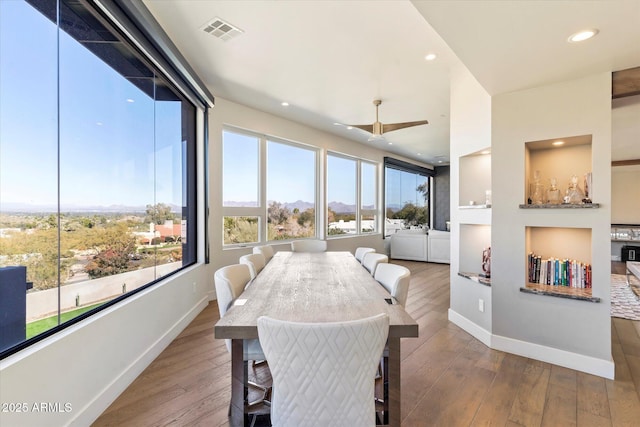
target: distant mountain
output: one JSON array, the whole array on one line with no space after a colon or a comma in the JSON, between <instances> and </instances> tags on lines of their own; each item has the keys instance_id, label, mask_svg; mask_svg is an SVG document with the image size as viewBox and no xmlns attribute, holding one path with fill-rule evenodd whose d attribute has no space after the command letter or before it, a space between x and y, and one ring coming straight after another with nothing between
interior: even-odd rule
<instances>
[{"instance_id":1,"label":"distant mountain","mask_svg":"<svg viewBox=\"0 0 640 427\"><path fill-rule=\"evenodd\" d=\"M349 205L339 202L334 202L336 201L328 203L329 209L336 213L355 213L356 209L356 205Z\"/></svg>"},{"instance_id":2,"label":"distant mountain","mask_svg":"<svg viewBox=\"0 0 640 427\"><path fill-rule=\"evenodd\" d=\"M283 204L286 208L293 212L295 208L299 210L299 212L303 212L309 209L311 209L315 207L314 203L302 201L303 200L298 200L292 203L287 202ZM271 202L270 200L269 205Z\"/></svg>"}]
</instances>

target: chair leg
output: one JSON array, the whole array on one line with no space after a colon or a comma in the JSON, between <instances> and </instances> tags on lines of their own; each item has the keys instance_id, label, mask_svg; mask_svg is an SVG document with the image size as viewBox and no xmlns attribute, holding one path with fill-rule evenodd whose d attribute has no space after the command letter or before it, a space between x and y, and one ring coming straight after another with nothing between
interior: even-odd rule
<instances>
[{"instance_id":1,"label":"chair leg","mask_svg":"<svg viewBox=\"0 0 640 427\"><path fill-rule=\"evenodd\" d=\"M382 398L378 397L375 397L376 414L376 420L377 424L388 425L389 423L389 409L388 404L389 394L388 371L388 357L386 355L382 357L378 367L378 371L376 375L376 380L381 380L383 384Z\"/></svg>"},{"instance_id":2,"label":"chair leg","mask_svg":"<svg viewBox=\"0 0 640 427\"><path fill-rule=\"evenodd\" d=\"M262 397L252 402L248 402L248 408L259 404L264 404L267 406L271 406L270 396L271 392L271 387L266 387L256 383L252 381L248 381L248 385L263 392Z\"/></svg>"}]
</instances>

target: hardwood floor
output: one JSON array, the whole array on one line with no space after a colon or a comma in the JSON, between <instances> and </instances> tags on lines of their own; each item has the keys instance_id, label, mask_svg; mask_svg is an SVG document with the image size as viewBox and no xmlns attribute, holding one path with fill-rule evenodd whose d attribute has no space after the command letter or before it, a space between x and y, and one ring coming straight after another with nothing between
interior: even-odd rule
<instances>
[{"instance_id":1,"label":"hardwood floor","mask_svg":"<svg viewBox=\"0 0 640 427\"><path fill-rule=\"evenodd\" d=\"M393 261L411 268L412 276L407 308L419 325L421 337L402 341L402 410L404 427L455 426L625 426L640 426L640 322L612 318L612 350L616 367L616 377L614 381L490 349L447 320L449 301L449 266L416 262ZM217 306L213 301L105 412L93 426L228 426L227 411L230 395L230 357L223 341L213 339L213 326L218 318Z\"/></svg>"}]
</instances>

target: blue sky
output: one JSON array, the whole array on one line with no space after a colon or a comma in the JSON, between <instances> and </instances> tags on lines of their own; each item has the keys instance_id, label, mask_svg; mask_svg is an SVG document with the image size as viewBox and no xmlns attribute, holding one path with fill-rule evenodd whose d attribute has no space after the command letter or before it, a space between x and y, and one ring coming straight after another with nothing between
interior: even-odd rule
<instances>
[{"instance_id":1,"label":"blue sky","mask_svg":"<svg viewBox=\"0 0 640 427\"><path fill-rule=\"evenodd\" d=\"M181 124L181 102L163 101L157 103L86 49L25 2L0 0L0 148L0 202L42 205L56 205L58 200L58 154L60 167L60 202L62 206L105 206L114 205L139 206L159 202L182 205Z\"/></svg>"},{"instance_id":2,"label":"blue sky","mask_svg":"<svg viewBox=\"0 0 640 427\"><path fill-rule=\"evenodd\" d=\"M137 206L160 202L182 205L182 179L181 104L169 101L156 102L86 49L25 2L0 0L0 174L0 205L13 203L52 206L57 205L78 207L118 205ZM268 163L267 198L281 202L314 201L315 181L315 151L298 149L287 144L269 142L267 149ZM224 161L225 165L224 200L243 201L257 200L258 162L255 138L234 136L232 143L225 145ZM355 205L355 161L329 156L328 200ZM416 202L415 188L419 183L387 178L387 203ZM373 188L371 168L365 164L363 178L364 188ZM375 191L365 191L362 205L373 205L375 198Z\"/></svg>"}]
</instances>

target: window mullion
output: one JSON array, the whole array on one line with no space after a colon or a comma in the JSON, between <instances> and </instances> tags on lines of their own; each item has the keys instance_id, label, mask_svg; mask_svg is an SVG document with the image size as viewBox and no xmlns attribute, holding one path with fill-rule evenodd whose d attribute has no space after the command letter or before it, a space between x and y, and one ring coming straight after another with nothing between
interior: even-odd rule
<instances>
[{"instance_id":1,"label":"window mullion","mask_svg":"<svg viewBox=\"0 0 640 427\"><path fill-rule=\"evenodd\" d=\"M361 218L362 196L362 178L361 173L362 175L361 161L357 159L356 164L356 224L356 234L358 235L362 234Z\"/></svg>"},{"instance_id":2,"label":"window mullion","mask_svg":"<svg viewBox=\"0 0 640 427\"><path fill-rule=\"evenodd\" d=\"M261 136L259 140L259 169L258 173L259 185L259 202L260 208L259 225L259 241L263 243L268 241L268 218L267 185L267 140L265 136Z\"/></svg>"}]
</instances>

